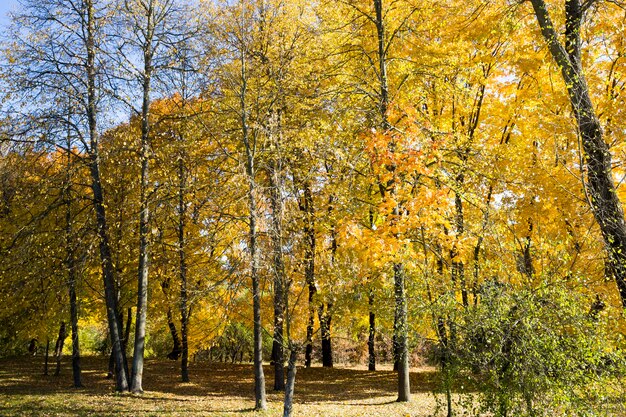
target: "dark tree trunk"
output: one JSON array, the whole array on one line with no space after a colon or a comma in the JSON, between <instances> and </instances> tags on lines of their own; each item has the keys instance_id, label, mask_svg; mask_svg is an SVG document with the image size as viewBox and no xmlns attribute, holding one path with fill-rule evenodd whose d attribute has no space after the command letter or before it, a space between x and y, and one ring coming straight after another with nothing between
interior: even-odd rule
<instances>
[{"instance_id":1,"label":"dark tree trunk","mask_svg":"<svg viewBox=\"0 0 626 417\"><path fill-rule=\"evenodd\" d=\"M66 208L66 228L65 232L66 254L66 258L65 262L68 275L68 286L70 309L70 318L72 349L72 370L74 385L77 388L82 386L81 376L80 353L78 319L78 308L76 288L77 272L73 227L73 216L71 202L71 195L72 181L71 174L72 170L71 135L68 131L67 144L67 163L66 167L67 171L66 185L64 189L64 201Z\"/></svg>"},{"instance_id":2,"label":"dark tree trunk","mask_svg":"<svg viewBox=\"0 0 626 417\"><path fill-rule=\"evenodd\" d=\"M318 311L318 317L320 324L322 355L322 363L323 367L333 367L333 357L331 333L332 311L333 303L329 301L325 303L323 302L319 304ZM336 225L332 224L330 229L331 247L331 259L330 261L331 267L334 267L336 260L336 254L338 246L337 238ZM331 214L333 210L333 205L336 198L333 194L329 199L328 213ZM332 299L333 295L331 294L328 296Z\"/></svg>"},{"instance_id":3,"label":"dark tree trunk","mask_svg":"<svg viewBox=\"0 0 626 417\"><path fill-rule=\"evenodd\" d=\"M292 417L293 400L297 367L296 367L299 351L299 347L291 345L290 348L290 353L288 365L287 382L285 390L284 405L283 417Z\"/></svg>"},{"instance_id":4,"label":"dark tree trunk","mask_svg":"<svg viewBox=\"0 0 626 417\"><path fill-rule=\"evenodd\" d=\"M373 310L374 304L374 295L372 290L370 290L368 298L369 312L369 326L368 349L368 371L376 371L376 354L375 347L376 325L376 316Z\"/></svg>"},{"instance_id":5,"label":"dark tree trunk","mask_svg":"<svg viewBox=\"0 0 626 417\"><path fill-rule=\"evenodd\" d=\"M115 375L115 357L113 347L110 352L109 358L108 365L107 379L112 379Z\"/></svg>"},{"instance_id":6,"label":"dark tree trunk","mask_svg":"<svg viewBox=\"0 0 626 417\"><path fill-rule=\"evenodd\" d=\"M313 344L313 340L314 322L315 310L314 299L317 289L314 282L308 284L308 304L309 308L308 313L308 317L306 335L305 361L305 365L308 369L311 365L312 360Z\"/></svg>"},{"instance_id":7,"label":"dark tree trunk","mask_svg":"<svg viewBox=\"0 0 626 417\"><path fill-rule=\"evenodd\" d=\"M305 249L305 278L308 289L308 317L306 333L305 365L308 369L311 365L312 360L315 308L315 298L317 291L315 279L315 262L316 242L315 227L314 206L310 184L307 180L304 185L304 196L300 209L305 212L306 218L304 229L304 235L306 240Z\"/></svg>"},{"instance_id":8,"label":"dark tree trunk","mask_svg":"<svg viewBox=\"0 0 626 417\"><path fill-rule=\"evenodd\" d=\"M184 318L181 313L181 335L182 341L181 364L181 378L182 382L190 382L188 366L188 320L191 313L191 309L187 308L186 302L183 306L181 303L181 309L185 308Z\"/></svg>"},{"instance_id":9,"label":"dark tree trunk","mask_svg":"<svg viewBox=\"0 0 626 417\"><path fill-rule=\"evenodd\" d=\"M119 322L117 315L117 300L115 294L115 272L113 266L106 213L100 172L99 135L97 124L97 92L96 36L95 7L92 0L86 0L84 9L83 22L86 41L86 49L87 59L85 69L87 73L87 106L86 113L88 121L90 141L89 158L88 160L91 178L91 186L93 194L93 202L95 210L101 262L103 276L108 324L115 359L117 375L116 382L116 392L128 391L128 379L124 364L124 357L120 341Z\"/></svg>"},{"instance_id":10,"label":"dark tree trunk","mask_svg":"<svg viewBox=\"0 0 626 417\"><path fill-rule=\"evenodd\" d=\"M61 323L57 340L55 347L56 368L54 376L60 376L61 361L63 350L65 338L67 337L66 332L66 327L65 322L61 322Z\"/></svg>"},{"instance_id":11,"label":"dark tree trunk","mask_svg":"<svg viewBox=\"0 0 626 417\"><path fill-rule=\"evenodd\" d=\"M451 384L449 372L450 350L444 318L439 317L437 321L437 333L439 341L439 345L440 355L439 360L443 375L446 394L447 412L447 417L452 417L452 408L451 389L450 384Z\"/></svg>"},{"instance_id":12,"label":"dark tree trunk","mask_svg":"<svg viewBox=\"0 0 626 417\"><path fill-rule=\"evenodd\" d=\"M168 353L167 358L171 360L176 360L181 356L182 347L179 335L174 322L172 312L170 307L168 306L166 314L168 325L169 330L172 337L172 341L173 345L170 353Z\"/></svg>"},{"instance_id":13,"label":"dark tree trunk","mask_svg":"<svg viewBox=\"0 0 626 417\"><path fill-rule=\"evenodd\" d=\"M281 163L278 159L269 162L270 201L271 211L271 226L270 235L272 246L272 250L274 281L274 329L272 353L272 359L274 363L274 391L283 391L285 388L284 373L284 332L285 310L285 274L284 270L282 228L283 205L282 196ZM278 117L280 124L280 111ZM270 130L275 130L271 126Z\"/></svg>"},{"instance_id":14,"label":"dark tree trunk","mask_svg":"<svg viewBox=\"0 0 626 417\"><path fill-rule=\"evenodd\" d=\"M188 332L189 318L191 311L189 304L187 274L186 239L185 240L186 226L187 206L185 202L185 197L187 182L184 158L184 154L181 154L178 163L178 177L179 182L178 189L178 244L179 266L180 290L181 337L182 339L181 362L181 379L184 383L190 381L188 369ZM181 142L184 140L181 135Z\"/></svg>"},{"instance_id":15,"label":"dark tree trunk","mask_svg":"<svg viewBox=\"0 0 626 417\"><path fill-rule=\"evenodd\" d=\"M332 303L326 303L326 309L323 303L319 308L318 315L320 325L322 353L322 363L323 367L333 367L333 362L332 341L331 337Z\"/></svg>"},{"instance_id":16,"label":"dark tree trunk","mask_svg":"<svg viewBox=\"0 0 626 417\"><path fill-rule=\"evenodd\" d=\"M121 311L118 311L117 316L119 327L119 335L123 334L124 336L120 341L123 360L123 365L126 375L129 375L128 363L126 354L127 346L130 335L130 330L132 323L132 309L130 306L127 310L126 326L124 326L124 319ZM107 380L114 377L116 370L115 351L112 347L109 358ZM119 297L119 291L118 293L118 299Z\"/></svg>"},{"instance_id":17,"label":"dark tree trunk","mask_svg":"<svg viewBox=\"0 0 626 417\"><path fill-rule=\"evenodd\" d=\"M458 256L458 250L455 245L450 258L452 259L451 263L453 278L453 282L458 281L461 289L462 303L465 308L469 306L468 294L465 276L465 270L463 261L454 259ZM464 232L464 223L463 202L458 192L455 192L455 207L456 213L455 217L456 225L456 232L457 240L461 238ZM461 173L456 180L459 189L464 183L464 177Z\"/></svg>"},{"instance_id":18,"label":"dark tree trunk","mask_svg":"<svg viewBox=\"0 0 626 417\"><path fill-rule=\"evenodd\" d=\"M533 224L531 219L528 219L528 233L524 240L521 257L519 264L519 271L523 274L530 280L532 280L534 273L534 268L532 260L532 254L531 250L532 244L532 236Z\"/></svg>"},{"instance_id":19,"label":"dark tree trunk","mask_svg":"<svg viewBox=\"0 0 626 417\"><path fill-rule=\"evenodd\" d=\"M586 2L584 7L580 0L565 0L565 45L560 42L557 30L552 21L544 0L530 0L543 36L555 61L561 69L562 76L569 96L571 106L576 119L585 157L587 177L586 186L595 219L600 228L608 255L608 266L616 282L623 306L626 308L626 227L623 208L617 194L612 175L612 167L610 150L605 140L601 125L593 105L582 66L580 33L585 7L592 3Z\"/></svg>"},{"instance_id":20,"label":"dark tree trunk","mask_svg":"<svg viewBox=\"0 0 626 417\"><path fill-rule=\"evenodd\" d=\"M79 340L78 315L78 310L75 283L75 277L72 278L70 278L70 305L71 327L72 349L72 367L74 386L75 388L82 387L81 374L81 363Z\"/></svg>"},{"instance_id":21,"label":"dark tree trunk","mask_svg":"<svg viewBox=\"0 0 626 417\"><path fill-rule=\"evenodd\" d=\"M393 366L393 371L396 372L399 370L400 362L399 343L398 345L397 338L395 330L392 336L392 344ZM394 314L394 330L398 325L398 318L396 314Z\"/></svg>"},{"instance_id":22,"label":"dark tree trunk","mask_svg":"<svg viewBox=\"0 0 626 417\"><path fill-rule=\"evenodd\" d=\"M124 333L124 338L122 342L122 347L124 355L126 366L127 366L126 354L127 350L128 342L129 342L132 323L132 307L128 307L127 309L127 313L126 322ZM128 373L128 368L127 371Z\"/></svg>"},{"instance_id":23,"label":"dark tree trunk","mask_svg":"<svg viewBox=\"0 0 626 417\"><path fill-rule=\"evenodd\" d=\"M48 376L49 374L48 368L49 358L49 354L50 340L48 336L47 340L45 354L44 372L44 376Z\"/></svg>"},{"instance_id":24,"label":"dark tree trunk","mask_svg":"<svg viewBox=\"0 0 626 417\"><path fill-rule=\"evenodd\" d=\"M404 269L402 264L394 264L394 283L395 305L396 326L394 328L394 333L396 337L398 360L398 402L405 402L410 400L409 362L408 351L408 343L407 336L408 332L407 317L407 304L404 285L405 277Z\"/></svg>"}]
</instances>

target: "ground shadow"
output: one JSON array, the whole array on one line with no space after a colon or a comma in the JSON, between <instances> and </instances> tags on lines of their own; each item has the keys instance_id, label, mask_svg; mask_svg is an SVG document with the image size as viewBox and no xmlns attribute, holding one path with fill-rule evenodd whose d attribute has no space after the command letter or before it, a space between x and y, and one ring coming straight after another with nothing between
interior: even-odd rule
<instances>
[{"instance_id":1,"label":"ground shadow","mask_svg":"<svg viewBox=\"0 0 626 417\"><path fill-rule=\"evenodd\" d=\"M134 400L138 402L164 401L175 403L194 401L194 397L236 398L253 401L253 369L251 364L195 363L190 366L191 383L180 383L179 362L163 360L148 360L145 365L143 389L147 392ZM313 367L298 369L297 374L295 400L298 404L346 402L353 405L381 405L391 402L385 398L375 403L363 401L377 397L392 397L396 394L397 376L393 371L372 371L354 369ZM21 357L0 360L0 391L6 395L39 395L79 393L96 396L113 395L114 381L106 379L107 357L87 357L82 359L84 388L72 388L70 360L64 357L60 376L43 376L43 357ZM439 389L439 375L435 370L426 368L410 374L412 392L428 393ZM282 401L282 393L272 392L273 376L273 367L267 366L265 370L268 396L269 401ZM50 373L54 373L54 364L50 364ZM84 413L90 411L85 404ZM36 408L36 403L27 405Z\"/></svg>"}]
</instances>

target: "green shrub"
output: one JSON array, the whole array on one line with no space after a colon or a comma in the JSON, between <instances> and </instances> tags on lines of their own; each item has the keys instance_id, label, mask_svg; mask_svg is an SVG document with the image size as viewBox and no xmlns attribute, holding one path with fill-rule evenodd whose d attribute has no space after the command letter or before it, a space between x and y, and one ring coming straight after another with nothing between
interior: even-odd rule
<instances>
[{"instance_id":1,"label":"green shrub","mask_svg":"<svg viewBox=\"0 0 626 417\"><path fill-rule=\"evenodd\" d=\"M470 379L470 385L477 387L478 395L467 395L465 407L477 416L485 413L499 417L520 416L574 415L579 416L612 415L610 386L622 369L623 357L609 337L602 315L591 314L589 301L563 286L552 284L537 288L517 288L491 281L482 287L479 304L459 313L456 326L456 342L449 344L449 366L447 372L458 372Z\"/></svg>"}]
</instances>

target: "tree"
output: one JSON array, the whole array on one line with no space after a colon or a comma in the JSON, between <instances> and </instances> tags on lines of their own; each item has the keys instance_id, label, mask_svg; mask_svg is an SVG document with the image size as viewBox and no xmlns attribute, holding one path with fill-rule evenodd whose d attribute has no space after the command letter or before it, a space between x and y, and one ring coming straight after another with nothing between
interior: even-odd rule
<instances>
[{"instance_id":1,"label":"tree","mask_svg":"<svg viewBox=\"0 0 626 417\"><path fill-rule=\"evenodd\" d=\"M585 189L589 194L589 201L595 218L600 228L608 255L608 271L615 279L623 306L626 307L626 226L622 204L618 198L612 174L611 153L605 140L603 130L593 105L582 62L581 30L585 16L596 1L567 0L564 5L565 21L565 40L561 41L544 0L530 0L543 37L552 57L559 67L577 124L585 157L586 175Z\"/></svg>"},{"instance_id":2,"label":"tree","mask_svg":"<svg viewBox=\"0 0 626 417\"><path fill-rule=\"evenodd\" d=\"M266 409L265 379L262 365L263 359L261 308L261 294L259 268L258 225L259 219L259 192L257 184L258 160L257 150L260 131L257 124L250 124L256 121L252 116L259 116L258 108L251 108L249 95L256 85L250 83L256 81L253 77L255 73L249 62L253 57L255 40L254 35L255 24L258 17L254 15L258 10L255 5L243 0L236 4L225 8L225 21L220 22L222 27L219 33L226 44L225 53L231 64L230 72L226 74L225 85L229 87L227 98L235 101L226 106L234 128L238 135L237 139L243 149L241 155L247 184L246 191L248 230L246 246L249 257L249 274L252 286L254 351L253 355L255 382L255 409L262 410Z\"/></svg>"},{"instance_id":3,"label":"tree","mask_svg":"<svg viewBox=\"0 0 626 417\"><path fill-rule=\"evenodd\" d=\"M131 384L131 390L136 393L143 392L142 384L148 300L149 237L150 221L150 162L153 152L151 144L151 120L150 107L154 78L160 68L169 64L169 50L176 48L179 40L185 36L180 25L180 15L177 3L173 0L124 0L123 5L122 28L128 27L128 33L123 35L121 41L119 67L130 69L130 77L135 79L141 90L141 110L136 112L141 115L140 165L140 186L139 241L138 284L134 350ZM135 53L141 57L140 67L133 65Z\"/></svg>"},{"instance_id":4,"label":"tree","mask_svg":"<svg viewBox=\"0 0 626 417\"><path fill-rule=\"evenodd\" d=\"M106 38L106 27L108 23L107 2L98 0L85 0L78 3L62 0L46 0L25 3L25 13L15 17L17 26L14 33L12 50L7 58L16 62L8 75L15 87L10 90L20 89L28 94L12 104L24 104L9 111L12 117L19 117L19 124L23 129L9 133L16 138L21 134L33 132L41 121L45 129L49 122L63 122L66 118L60 116L57 111L60 103L77 103L76 117L68 126L78 138L91 176L91 198L94 204L104 285L108 321L114 353L117 373L116 390L123 391L129 389L121 343L121 328L117 314L117 301L115 295L115 272L112 261L106 207L100 169L100 155L99 150L101 107L106 98L103 91L105 65L106 61L103 42ZM32 97L42 106L37 109L33 108Z\"/></svg>"}]
</instances>

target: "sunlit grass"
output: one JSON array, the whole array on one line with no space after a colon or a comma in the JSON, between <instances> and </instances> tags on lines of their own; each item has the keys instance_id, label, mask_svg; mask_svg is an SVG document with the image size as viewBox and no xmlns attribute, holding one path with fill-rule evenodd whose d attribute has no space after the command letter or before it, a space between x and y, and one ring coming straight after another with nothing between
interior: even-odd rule
<instances>
[{"instance_id":1,"label":"sunlit grass","mask_svg":"<svg viewBox=\"0 0 626 417\"><path fill-rule=\"evenodd\" d=\"M282 393L271 392L273 377L271 366L266 367L266 380L268 391L268 410L262 413L254 412L252 365L204 363L194 364L190 367L192 383L180 383L177 362L157 360L147 361L144 378L145 393L141 396L113 393L113 381L105 379L107 363L106 358L83 358L83 389L73 389L69 359L65 358L60 377L43 376L43 358L24 357L0 360L0 416L203 416L280 415L282 410ZM298 369L294 413L299 416L431 416L436 409L436 401L432 393L438 386L437 374L432 368L416 369L411 375L413 399L409 404L395 403L396 374L388 370L369 372L365 370L340 368L328 369L316 367L309 369Z\"/></svg>"}]
</instances>

